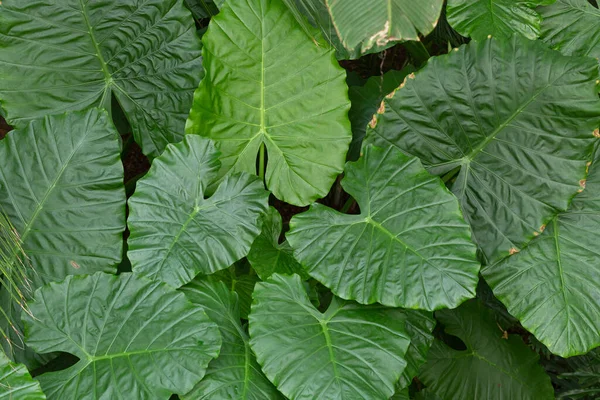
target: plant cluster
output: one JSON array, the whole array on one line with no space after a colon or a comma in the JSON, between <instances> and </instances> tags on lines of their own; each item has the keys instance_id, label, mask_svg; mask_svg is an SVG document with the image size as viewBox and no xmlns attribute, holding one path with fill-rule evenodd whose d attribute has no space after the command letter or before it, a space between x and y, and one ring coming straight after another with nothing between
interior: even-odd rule
<instances>
[{"instance_id":1,"label":"plant cluster","mask_svg":"<svg viewBox=\"0 0 600 400\"><path fill-rule=\"evenodd\" d=\"M596 151L600 134L600 11L594 0L381 0L172 0L4 0L0 4L0 114L14 129L0 141L0 344L0 398L25 400L102 399L510 399L595 398L600 391L600 300L600 151Z\"/></svg>"}]
</instances>

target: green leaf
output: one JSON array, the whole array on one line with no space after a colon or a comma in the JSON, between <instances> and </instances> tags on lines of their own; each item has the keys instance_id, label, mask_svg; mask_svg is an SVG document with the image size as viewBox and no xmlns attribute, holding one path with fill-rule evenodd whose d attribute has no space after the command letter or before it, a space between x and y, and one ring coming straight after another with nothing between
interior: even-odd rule
<instances>
[{"instance_id":1,"label":"green leaf","mask_svg":"<svg viewBox=\"0 0 600 400\"><path fill-rule=\"evenodd\" d=\"M443 0L421 0L417 2L410 0L390 0L371 2L367 8L362 0L348 0L344 1L326 0L289 0L285 2L294 12L299 20L306 14L314 24L320 27L325 35L338 50L340 58L347 58L356 59L365 54L378 52L390 47L399 42L411 40L419 41L419 34L424 36L430 33L436 26L443 6Z\"/></svg>"},{"instance_id":2,"label":"green leaf","mask_svg":"<svg viewBox=\"0 0 600 400\"><path fill-rule=\"evenodd\" d=\"M291 399L387 399L394 394L394 385L407 365L404 357L410 340L405 328L405 316L401 310L375 306L363 306L334 298L328 310L323 314L313 307L298 275L289 276L274 274L269 281L257 283L250 318L250 343L265 374L278 388L281 392Z\"/></svg>"},{"instance_id":3,"label":"green leaf","mask_svg":"<svg viewBox=\"0 0 600 400\"><path fill-rule=\"evenodd\" d=\"M196 135L187 135L181 143L169 145L163 154L155 160L146 176L139 181L135 192L129 201L130 212L128 222L130 232L128 257L131 261L134 271L165 282L175 287L179 287L187 283L200 273L209 274L228 267L248 253L253 241L260 232L260 217L267 209L268 193L257 178L244 173L233 174L226 177L212 196L205 199L206 188L216 177L220 166L219 155L211 141Z\"/></svg>"},{"instance_id":4,"label":"green leaf","mask_svg":"<svg viewBox=\"0 0 600 400\"><path fill-rule=\"evenodd\" d=\"M118 135L107 114L99 109L47 117L33 121L24 128L11 131L0 144L0 209L5 212L20 236L21 246L31 265L28 274L32 290L50 281L59 281L71 274L85 274L101 271L114 273L122 258L123 234L125 227L125 192L123 182L123 168L119 155ZM13 346L9 347L1 340L5 350L15 360L34 367L36 357L23 347L19 326L15 332L5 318L0 318L0 329L8 333ZM0 301L10 320L19 321L20 307L11 300L9 292L4 287L0 292Z\"/></svg>"},{"instance_id":5,"label":"green leaf","mask_svg":"<svg viewBox=\"0 0 600 400\"><path fill-rule=\"evenodd\" d=\"M60 0L4 0L0 9L0 72L2 79L0 98L8 122L22 128L29 120L49 114L56 114L69 110L79 110L91 107L102 107L110 111L112 95L116 96L132 127L135 138L147 155L158 156L168 143L182 140L185 120L192 102L193 91L197 86L202 74L200 53L201 47L190 12L184 7L181 0Z\"/></svg>"},{"instance_id":6,"label":"green leaf","mask_svg":"<svg viewBox=\"0 0 600 400\"><path fill-rule=\"evenodd\" d=\"M414 377L417 376L421 367L427 360L427 354L433 342L434 338L431 334L436 324L434 319L432 313L413 310L405 310L406 318L406 330L410 337L411 342L406 355L407 366L396 386L398 393L398 389L407 388L411 383Z\"/></svg>"},{"instance_id":7,"label":"green leaf","mask_svg":"<svg viewBox=\"0 0 600 400\"><path fill-rule=\"evenodd\" d=\"M526 40L516 35L509 41L492 39L466 45L447 55L435 57L391 97L384 99L385 114L379 116L367 133L367 142L377 144L393 144L409 154L418 156L433 174L445 175L444 180L452 184L452 190L459 200L466 218L471 225L474 237L489 265L521 249L558 211L566 210L572 198L581 187L579 182L586 177L586 164L590 159L595 138L592 133L600 123L600 101L597 94L598 65L591 59L567 57L546 48L543 43Z\"/></svg>"},{"instance_id":8,"label":"green leaf","mask_svg":"<svg viewBox=\"0 0 600 400\"><path fill-rule=\"evenodd\" d=\"M217 14L222 6L225 0L185 0L185 3L192 13L195 18L199 19L210 18Z\"/></svg>"},{"instance_id":9,"label":"green leaf","mask_svg":"<svg viewBox=\"0 0 600 400\"><path fill-rule=\"evenodd\" d=\"M600 10L592 5L586 0L558 0L553 5L546 7L542 7L538 9L543 18L541 39L545 42L549 44L555 49L561 51L564 55L583 56L589 56L597 59L600 58Z\"/></svg>"},{"instance_id":10,"label":"green leaf","mask_svg":"<svg viewBox=\"0 0 600 400\"><path fill-rule=\"evenodd\" d=\"M249 264L246 259L238 262L227 269L221 270L205 278L207 279L222 282L232 291L236 292L238 296L238 305L240 317L247 320L249 314L252 301L252 292L253 294L255 284L259 281L259 277L255 274L251 274Z\"/></svg>"},{"instance_id":11,"label":"green leaf","mask_svg":"<svg viewBox=\"0 0 600 400\"><path fill-rule=\"evenodd\" d=\"M229 0L211 23L203 39L203 51L206 74L194 96L194 103L185 131L214 139L222 153L222 175L228 172L243 171L256 174L257 154L260 153L259 176L264 176L265 148L268 156L265 175L267 186L277 198L295 205L305 205L327 194L336 178L341 171L351 138L348 117L349 103L344 71L338 64L331 49L316 46L304 33L290 12L279 0L252 1L248 0Z\"/></svg>"},{"instance_id":12,"label":"green leaf","mask_svg":"<svg viewBox=\"0 0 600 400\"><path fill-rule=\"evenodd\" d=\"M284 399L281 395L263 374L249 345L249 337L240 322L240 315L238 307L238 297L236 293L230 291L224 283L207 280L196 279L181 289L192 303L201 306L212 320L218 325L223 339L223 343L219 357L210 363L204 379L189 393L181 398L191 400L212 399L219 400L226 399L255 400Z\"/></svg>"},{"instance_id":13,"label":"green leaf","mask_svg":"<svg viewBox=\"0 0 600 400\"><path fill-rule=\"evenodd\" d=\"M128 273L117 276L98 273L91 276L70 276L60 283L52 283L38 290L30 307L35 318L24 316L28 344L38 352L62 351L73 354L80 359L76 364L64 370L46 373L37 377L49 400L70 398L109 399L135 398L140 400L161 399L167 400L173 393L188 393L203 377L210 360L218 355L221 344L221 338L217 327L200 308L191 304L184 296L165 284Z\"/></svg>"},{"instance_id":14,"label":"green leaf","mask_svg":"<svg viewBox=\"0 0 600 400\"><path fill-rule=\"evenodd\" d=\"M270 207L265 215L263 219L263 226L261 234L257 237L253 244L247 257L249 262L257 273L261 280L265 280L274 273L285 274L298 274L305 280L309 278L303 267L296 260L293 254L293 250L287 241L279 244L279 238L281 234L282 226L282 219L280 214L274 207Z\"/></svg>"},{"instance_id":15,"label":"green leaf","mask_svg":"<svg viewBox=\"0 0 600 400\"><path fill-rule=\"evenodd\" d=\"M591 349L600 345L600 276L594 272L600 259L600 254L597 249L597 235L600 222L600 152L598 153L584 191L575 198L568 211L561 213L550 222L544 232L519 253L493 266L486 267L483 272L484 277L493 289L495 295L506 305L509 312L520 320L522 325L533 334L554 353L564 357L587 353Z\"/></svg>"},{"instance_id":16,"label":"green leaf","mask_svg":"<svg viewBox=\"0 0 600 400\"><path fill-rule=\"evenodd\" d=\"M42 391L38 382L34 381L24 365L20 364L14 364L0 350L0 398L11 400L45 400L46 397Z\"/></svg>"},{"instance_id":17,"label":"green leaf","mask_svg":"<svg viewBox=\"0 0 600 400\"><path fill-rule=\"evenodd\" d=\"M433 310L445 307L454 307L474 296L480 267L476 257L476 247L471 241L470 229L463 219L456 199L444 186L440 179L426 172L417 158L406 156L391 146L386 150L367 145L362 156L356 163L348 163L342 185L346 191L357 200L361 210L361 215L346 215L315 202L307 212L292 217L288 239L295 251L296 258L304 265L308 273L333 291L337 296L365 304L377 302L386 305Z\"/></svg>"},{"instance_id":18,"label":"green leaf","mask_svg":"<svg viewBox=\"0 0 600 400\"><path fill-rule=\"evenodd\" d=\"M480 302L473 300L454 310L443 310L436 313L436 319L445 326L445 332L462 339L466 346L466 350L455 350L436 339L429 353L428 360L421 370L419 379L442 399L472 399L501 400L510 399L535 400L554 399L554 391L549 377L538 363L539 356L529 349L518 335L509 335L507 339L503 338L503 331L498 327L492 311L483 307Z\"/></svg>"},{"instance_id":19,"label":"green leaf","mask_svg":"<svg viewBox=\"0 0 600 400\"><path fill-rule=\"evenodd\" d=\"M448 0L447 9L447 17L450 24L457 32L464 36L470 37L476 40L483 40L489 35L501 39L509 39L515 32L531 39L539 38L542 16L534 9L538 6L552 4L555 0Z\"/></svg>"},{"instance_id":20,"label":"green leaf","mask_svg":"<svg viewBox=\"0 0 600 400\"><path fill-rule=\"evenodd\" d=\"M381 76L374 76L368 79L364 85L360 86L349 86L349 97L351 101L351 108L349 112L349 118L351 122L353 137L348 155L348 160L354 161L359 158L362 142L365 136L367 125L372 119L384 97L390 93L400 85L409 73L413 72L414 68L410 66L399 71L391 70Z\"/></svg>"}]
</instances>

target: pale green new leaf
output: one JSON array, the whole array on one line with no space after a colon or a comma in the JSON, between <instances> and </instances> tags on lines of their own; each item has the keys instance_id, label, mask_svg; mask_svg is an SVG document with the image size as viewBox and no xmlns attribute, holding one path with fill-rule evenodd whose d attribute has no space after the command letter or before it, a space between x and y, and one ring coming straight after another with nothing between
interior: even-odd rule
<instances>
[{"instance_id":1,"label":"pale green new leaf","mask_svg":"<svg viewBox=\"0 0 600 400\"><path fill-rule=\"evenodd\" d=\"M288 238L297 258L311 276L332 290L337 296L364 304L379 303L390 306L431 310L456 306L475 295L479 268L469 226L463 219L457 200L444 186L441 180L425 171L418 159L404 155L394 147L388 146L386 150L368 145L358 162L347 164L342 185L347 192L355 198L361 210L360 215L347 215L317 203L313 204L309 210L292 218Z\"/></svg>"},{"instance_id":2,"label":"pale green new leaf","mask_svg":"<svg viewBox=\"0 0 600 400\"><path fill-rule=\"evenodd\" d=\"M323 314L313 307L298 275L289 276L274 274L269 281L258 283L255 289L249 327L251 339L250 343L266 376L291 400L334 399L346 400L361 399L387 399L394 394L394 386L406 366L405 354L410 340L405 328L405 316L402 310L375 306L364 306L334 298L328 310Z\"/></svg>"},{"instance_id":3,"label":"pale green new leaf","mask_svg":"<svg viewBox=\"0 0 600 400\"><path fill-rule=\"evenodd\" d=\"M586 0L558 0L553 5L546 7L542 7L538 9L543 18L541 39L564 54L578 56L589 56L597 59L600 58L600 10L592 5Z\"/></svg>"},{"instance_id":4,"label":"pale green new leaf","mask_svg":"<svg viewBox=\"0 0 600 400\"><path fill-rule=\"evenodd\" d=\"M183 400L206 400L210 399L219 400L225 399L258 400L283 399L283 397L263 374L249 345L249 338L243 326L241 325L237 294L229 290L225 284L211 279L197 279L196 279L181 289L192 303L201 306L213 322L217 324L220 330L223 342L219 357L212 361L209 365L205 377L193 390L182 397Z\"/></svg>"},{"instance_id":5,"label":"pale green new leaf","mask_svg":"<svg viewBox=\"0 0 600 400\"><path fill-rule=\"evenodd\" d=\"M281 0L228 0L218 15L212 19L207 32L203 37L203 51L206 74L194 96L194 102L185 131L214 139L222 154L222 175L231 172L243 171L255 174L257 170L257 157L260 151L263 162L268 158L265 172L259 163L259 176L265 174L267 186L277 198L295 205L305 205L327 194L336 177L342 170L351 135L347 113L350 106L345 83L345 72L338 64L331 49L317 46L303 31ZM266 156L261 152L266 148Z\"/></svg>"},{"instance_id":6,"label":"pale green new leaf","mask_svg":"<svg viewBox=\"0 0 600 400\"><path fill-rule=\"evenodd\" d=\"M529 400L543 400L554 399L554 391L549 377L538 363L539 356L525 345L519 336L513 335L503 338L504 333L495 320L493 312L485 307L477 300L471 300L455 310L444 310L436 312L436 318L445 328L445 332L461 339L466 346L466 350L455 350L437 339L430 350L427 363L422 368L418 378L442 400L471 399L502 400L510 399Z\"/></svg>"},{"instance_id":7,"label":"pale green new leaf","mask_svg":"<svg viewBox=\"0 0 600 400\"><path fill-rule=\"evenodd\" d=\"M568 211L560 214L550 222L543 233L520 252L493 266L486 267L482 272L495 294L506 306L509 312L521 321L522 325L533 334L554 353L564 357L587 353L591 349L600 345L600 276L595 272L600 262L600 254L596 243L600 225L600 153L598 152L584 191L575 198Z\"/></svg>"},{"instance_id":8,"label":"pale green new leaf","mask_svg":"<svg viewBox=\"0 0 600 400\"><path fill-rule=\"evenodd\" d=\"M243 173L232 174L226 177L212 196L205 198L206 189L216 178L220 165L218 152L211 141L196 135L187 135L181 143L169 145L163 154L155 160L146 176L137 183L136 191L129 201L130 212L128 222L131 234L128 241L128 256L132 264L133 271L165 282L175 287L179 287L189 282L199 273L210 274L228 267L236 261L247 255L254 240L261 230L261 216L267 209L268 193L256 177Z\"/></svg>"},{"instance_id":9,"label":"pale green new leaf","mask_svg":"<svg viewBox=\"0 0 600 400\"><path fill-rule=\"evenodd\" d=\"M431 173L442 175L459 199L465 217L472 227L474 239L480 247L489 265L519 250L540 232L543 226L558 212L566 209L586 177L586 163L591 160L594 137L593 132L600 124L600 101L597 94L598 65L593 59L566 57L537 41L530 41L516 35L512 39L475 41L446 55L435 57L391 97L384 99L384 113L377 118L367 134L367 142L382 145L393 144L405 152L419 157Z\"/></svg>"},{"instance_id":10,"label":"pale green new leaf","mask_svg":"<svg viewBox=\"0 0 600 400\"><path fill-rule=\"evenodd\" d=\"M364 0L286 0L286 4L291 8L298 19L308 16L310 21L319 27L338 52L341 59L347 58L356 59L365 54L378 52L390 47L399 42L409 40L418 41L420 34L424 36L430 33L436 27L443 5L443 0L370 0L367 7Z\"/></svg>"},{"instance_id":11,"label":"pale green new leaf","mask_svg":"<svg viewBox=\"0 0 600 400\"><path fill-rule=\"evenodd\" d=\"M257 237L253 244L247 257L249 262L262 280L265 280L274 273L285 274L291 274L295 273L299 275L304 279L309 278L303 267L296 260L293 254L293 250L287 241L280 244L279 240L282 228L282 219L280 214L274 207L270 207L263 219L263 226L261 234Z\"/></svg>"},{"instance_id":12,"label":"pale green new leaf","mask_svg":"<svg viewBox=\"0 0 600 400\"><path fill-rule=\"evenodd\" d=\"M201 45L190 13L179 0L4 0L0 9L0 75L2 79L0 100L8 122L22 128L30 119L71 110L100 107L110 110L112 94L116 96L130 123L136 140L147 155L158 156L168 143L179 141L183 136L185 120L192 102L193 93L201 77Z\"/></svg>"},{"instance_id":13,"label":"pale green new leaf","mask_svg":"<svg viewBox=\"0 0 600 400\"><path fill-rule=\"evenodd\" d=\"M80 399L111 399L168 400L173 393L183 394L189 392L203 377L209 361L218 355L221 344L219 330L201 308L190 303L184 296L165 284L128 273L117 276L101 273L90 276L70 276L62 283L52 283L38 290L29 306L35 318L25 316L27 343L39 353L55 351L71 353L80 359L76 364L64 370L45 373L37 377L49 400Z\"/></svg>"},{"instance_id":14,"label":"pale green new leaf","mask_svg":"<svg viewBox=\"0 0 600 400\"><path fill-rule=\"evenodd\" d=\"M40 387L39 382L34 381L24 365L12 363L2 351L0 351L0 399L13 400L45 400L46 398Z\"/></svg>"},{"instance_id":15,"label":"pale green new leaf","mask_svg":"<svg viewBox=\"0 0 600 400\"><path fill-rule=\"evenodd\" d=\"M542 18L535 8L538 6L552 4L555 0L448 0L447 9L447 17L450 24L457 32L464 36L470 37L476 40L483 40L489 35L501 39L509 39L515 32L531 39L539 38Z\"/></svg>"}]
</instances>

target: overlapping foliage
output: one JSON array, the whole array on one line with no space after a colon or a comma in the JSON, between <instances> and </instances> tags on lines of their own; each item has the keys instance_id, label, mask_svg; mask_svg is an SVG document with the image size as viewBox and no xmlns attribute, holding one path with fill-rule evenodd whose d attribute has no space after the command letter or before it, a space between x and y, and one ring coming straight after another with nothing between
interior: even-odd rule
<instances>
[{"instance_id":1,"label":"overlapping foliage","mask_svg":"<svg viewBox=\"0 0 600 400\"><path fill-rule=\"evenodd\" d=\"M5 0L0 6L0 113L16 128L0 141L0 298L0 398L21 399L248 399L513 399L592 398L600 391L600 255L595 242L600 230L600 65L600 13L594 0L487 1L379 0L365 8L363 1L305 0ZM133 169L134 139L152 166Z\"/></svg>"}]
</instances>

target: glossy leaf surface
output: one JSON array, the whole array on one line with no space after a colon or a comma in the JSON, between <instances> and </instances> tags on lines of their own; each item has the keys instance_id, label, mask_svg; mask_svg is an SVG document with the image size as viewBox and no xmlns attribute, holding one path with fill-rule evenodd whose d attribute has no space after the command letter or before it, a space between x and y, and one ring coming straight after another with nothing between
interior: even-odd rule
<instances>
[{"instance_id":1,"label":"glossy leaf surface","mask_svg":"<svg viewBox=\"0 0 600 400\"><path fill-rule=\"evenodd\" d=\"M470 37L476 40L483 40L489 35L501 39L509 39L515 32L531 39L539 38L542 18L535 8L538 6L552 4L555 0L448 0L447 15L448 21L453 28L464 36Z\"/></svg>"},{"instance_id":2,"label":"glossy leaf surface","mask_svg":"<svg viewBox=\"0 0 600 400\"><path fill-rule=\"evenodd\" d=\"M200 41L196 35L193 19L181 0L60 0L4 0L0 9L0 73L2 77L0 97L8 122L22 128L29 120L46 115L94 107L110 108L112 94L116 96L132 127L135 138L147 155L158 156L168 143L182 140L184 124L191 105L193 93L201 77Z\"/></svg>"},{"instance_id":3,"label":"glossy leaf surface","mask_svg":"<svg viewBox=\"0 0 600 400\"><path fill-rule=\"evenodd\" d=\"M600 345L600 277L597 271L600 264L600 253L597 247L597 234L600 229L600 155L597 155L584 191L575 198L568 211L561 213L549 223L543 233L520 252L500 263L483 269L483 276L493 289L494 293L507 307L509 312L520 320L522 325L531 332L554 353L564 357L585 353Z\"/></svg>"},{"instance_id":4,"label":"glossy leaf surface","mask_svg":"<svg viewBox=\"0 0 600 400\"><path fill-rule=\"evenodd\" d=\"M248 260L261 279L265 280L274 273L285 274L291 274L296 273L305 279L309 278L303 268L294 257L293 250L287 241L280 244L279 240L282 228L282 219L280 214L274 207L270 207L263 219L263 225L261 234L255 240L248 255Z\"/></svg>"},{"instance_id":5,"label":"glossy leaf surface","mask_svg":"<svg viewBox=\"0 0 600 400\"><path fill-rule=\"evenodd\" d=\"M577 56L589 56L597 59L600 58L600 10L592 5L586 0L558 0L553 5L540 8L539 10L543 18L541 39L563 54Z\"/></svg>"},{"instance_id":6,"label":"glossy leaf surface","mask_svg":"<svg viewBox=\"0 0 600 400\"><path fill-rule=\"evenodd\" d=\"M40 387L40 384L32 378L25 366L21 364L15 364L10 361L5 354L0 351L0 399L15 400L45 400L46 398Z\"/></svg>"},{"instance_id":7,"label":"glossy leaf surface","mask_svg":"<svg viewBox=\"0 0 600 400\"><path fill-rule=\"evenodd\" d=\"M337 296L365 304L378 302L385 305L433 310L445 307L455 307L465 300L474 296L478 278L479 264L476 259L476 247L470 240L470 229L463 219L456 199L444 186L441 180L425 171L418 158L406 156L393 147L383 149L368 145L358 162L347 164L342 185L347 192L356 199L361 210L361 215L346 215L315 202L307 212L292 217L288 239L295 251L296 258L303 264L310 275L331 289Z\"/></svg>"},{"instance_id":8,"label":"glossy leaf surface","mask_svg":"<svg viewBox=\"0 0 600 400\"><path fill-rule=\"evenodd\" d=\"M228 267L247 254L254 240L260 232L261 215L267 210L268 193L257 178L244 173L231 174L223 180L214 194L207 198L205 192L208 185L215 180L220 166L219 155L211 141L196 135L187 135L181 143L170 145L160 157L155 159L148 174L137 183L136 191L129 201L130 212L128 223L130 231L128 256L131 261L134 271L165 282L175 287L183 286L200 273L209 274Z\"/></svg>"},{"instance_id":9,"label":"glossy leaf surface","mask_svg":"<svg viewBox=\"0 0 600 400\"><path fill-rule=\"evenodd\" d=\"M274 274L269 281L257 284L250 319L250 343L265 374L287 397L293 400L304 399L387 399L394 394L394 385L407 365L404 357L410 340L405 328L405 317L401 310L375 306L365 306L334 299L324 315L313 307L298 275L289 276Z\"/></svg>"},{"instance_id":10,"label":"glossy leaf surface","mask_svg":"<svg viewBox=\"0 0 600 400\"><path fill-rule=\"evenodd\" d=\"M426 386L443 400L466 399L480 399L499 400L510 399L539 400L554 399L554 391L549 378L538 363L539 356L527 347L518 335L510 335L505 339L494 318L494 313L475 300L471 300L455 310L443 310L436 313L436 319L445 326L445 332L461 339L466 346L466 350L455 350L439 340L435 341L429 353L427 362L420 371L419 378Z\"/></svg>"},{"instance_id":11,"label":"glossy leaf surface","mask_svg":"<svg viewBox=\"0 0 600 400\"><path fill-rule=\"evenodd\" d=\"M193 305L181 294L164 284L128 273L117 276L98 273L91 276L70 276L62 283L52 283L38 290L30 307L35 319L25 315L27 343L39 353L58 351L70 353L80 358L76 364L64 370L45 373L37 377L49 400L71 398L84 399L126 399L134 394L136 399L169 399L172 393L186 394L203 378L208 362L220 352L221 340L218 328L199 307Z\"/></svg>"},{"instance_id":12,"label":"glossy leaf surface","mask_svg":"<svg viewBox=\"0 0 600 400\"><path fill-rule=\"evenodd\" d=\"M515 36L509 40L502 41L494 39L471 43L447 55L435 57L391 97L384 100L385 112L377 118L367 135L367 142L388 146L390 142L407 153L418 156L432 173L441 175L452 184L452 190L459 200L465 216L472 228L474 237L489 265L519 250L530 240L540 233L541 228L558 212L566 209L583 182L595 139L593 132L600 124L600 101L597 94L598 65L593 59L566 57L545 47L544 43L531 41Z\"/></svg>"},{"instance_id":13,"label":"glossy leaf surface","mask_svg":"<svg viewBox=\"0 0 600 400\"><path fill-rule=\"evenodd\" d=\"M257 170L257 157L264 145L268 159L264 173L267 186L277 198L295 205L305 205L327 194L336 177L342 170L351 135L347 113L350 106L345 83L345 72L337 63L332 50L315 44L304 32L281 0L229 0L212 20L203 40L203 51L206 74L194 96L194 103L185 131L214 139L222 155L222 174L241 171L255 174Z\"/></svg>"},{"instance_id":14,"label":"glossy leaf surface","mask_svg":"<svg viewBox=\"0 0 600 400\"><path fill-rule=\"evenodd\" d=\"M196 279L181 289L191 302L202 307L210 318L216 323L220 330L223 342L219 357L210 362L205 378L190 392L183 397L184 400L220 400L225 399L258 400L283 399L283 397L263 374L249 343L249 337L241 323L238 302L238 295L230 290L224 283L209 279Z\"/></svg>"}]
</instances>

